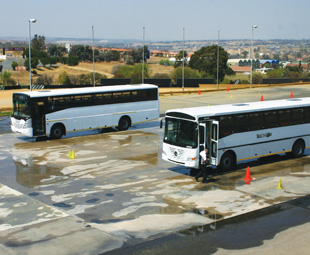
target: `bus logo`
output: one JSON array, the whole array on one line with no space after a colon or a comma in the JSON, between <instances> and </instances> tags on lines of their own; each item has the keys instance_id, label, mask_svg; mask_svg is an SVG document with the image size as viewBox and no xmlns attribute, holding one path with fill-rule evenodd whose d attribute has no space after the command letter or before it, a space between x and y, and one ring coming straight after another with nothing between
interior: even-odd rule
<instances>
[{"instance_id":1,"label":"bus logo","mask_svg":"<svg viewBox=\"0 0 310 255\"><path fill-rule=\"evenodd\" d=\"M266 133L262 134L257 134L257 139L263 138L267 137L267 138L272 136L272 133Z\"/></svg>"}]
</instances>

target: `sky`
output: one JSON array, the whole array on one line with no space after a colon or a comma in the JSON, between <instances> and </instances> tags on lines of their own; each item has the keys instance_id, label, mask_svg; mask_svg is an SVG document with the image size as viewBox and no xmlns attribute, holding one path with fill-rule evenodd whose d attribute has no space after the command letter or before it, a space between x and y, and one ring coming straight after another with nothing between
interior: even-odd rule
<instances>
[{"instance_id":1,"label":"sky","mask_svg":"<svg viewBox=\"0 0 310 255\"><path fill-rule=\"evenodd\" d=\"M185 40L212 40L218 38L218 30L221 40L240 39L252 39L252 25L259 26L254 31L254 39L310 39L310 0L262 0L258 1L250 0L26 0L0 0L1 8L0 23L0 38L7 37L14 37L29 38L29 19L34 18L38 21L31 25L31 34L43 35L47 38L92 38L92 27L93 25L95 39L124 39L143 40L143 27L145 27L145 41L178 41L183 40L183 27Z\"/></svg>"}]
</instances>

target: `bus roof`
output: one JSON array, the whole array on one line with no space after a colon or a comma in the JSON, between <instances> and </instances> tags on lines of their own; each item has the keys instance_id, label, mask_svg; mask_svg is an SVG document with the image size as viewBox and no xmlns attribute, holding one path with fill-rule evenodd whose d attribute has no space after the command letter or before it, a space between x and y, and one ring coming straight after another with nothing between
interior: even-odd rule
<instances>
[{"instance_id":1,"label":"bus roof","mask_svg":"<svg viewBox=\"0 0 310 255\"><path fill-rule=\"evenodd\" d=\"M129 90L144 89L157 88L157 86L156 85L146 84L136 84L132 85L119 85L109 86L87 87L77 88L63 89L41 90L25 92L17 92L13 94L21 94L30 96L31 98L38 97L60 96L70 95L85 94L92 93L109 92L118 91Z\"/></svg>"},{"instance_id":2,"label":"bus roof","mask_svg":"<svg viewBox=\"0 0 310 255\"><path fill-rule=\"evenodd\" d=\"M180 113L192 116L197 120L204 117L225 115L247 113L252 112L272 110L278 109L293 108L308 106L310 107L310 97L304 98L293 98L281 100L260 101L254 102L241 103L218 105L206 106L186 108L172 109L165 112L169 116L173 116L173 112Z\"/></svg>"}]
</instances>

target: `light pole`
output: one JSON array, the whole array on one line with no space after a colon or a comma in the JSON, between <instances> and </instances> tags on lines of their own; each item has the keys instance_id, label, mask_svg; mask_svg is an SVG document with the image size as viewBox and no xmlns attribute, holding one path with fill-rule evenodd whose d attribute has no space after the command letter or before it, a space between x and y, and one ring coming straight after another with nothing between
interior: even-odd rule
<instances>
[{"instance_id":1,"label":"light pole","mask_svg":"<svg viewBox=\"0 0 310 255\"><path fill-rule=\"evenodd\" d=\"M140 83L144 84L144 57L145 59L144 52L145 37L145 27L143 27L143 41L142 56L142 82Z\"/></svg>"},{"instance_id":2,"label":"light pole","mask_svg":"<svg viewBox=\"0 0 310 255\"><path fill-rule=\"evenodd\" d=\"M31 66L31 23L35 23L36 21L36 19L29 19L29 62L30 78L30 91L32 91L32 81Z\"/></svg>"},{"instance_id":3,"label":"light pole","mask_svg":"<svg viewBox=\"0 0 310 255\"><path fill-rule=\"evenodd\" d=\"M185 59L184 60L185 55L184 57L185 43L185 28L183 28L183 49L182 64L182 91L184 91L184 65Z\"/></svg>"},{"instance_id":4,"label":"light pole","mask_svg":"<svg viewBox=\"0 0 310 255\"><path fill-rule=\"evenodd\" d=\"M92 26L92 43L93 53L92 51L93 55L93 84L95 88L95 56L94 49L95 51L94 46L94 26Z\"/></svg>"},{"instance_id":5,"label":"light pole","mask_svg":"<svg viewBox=\"0 0 310 255\"><path fill-rule=\"evenodd\" d=\"M250 88L252 88L252 83L253 67L253 39L254 29L255 29L259 26L255 25L252 25L252 33L251 48L251 55L250 53L251 57L251 69L250 84Z\"/></svg>"},{"instance_id":6,"label":"light pole","mask_svg":"<svg viewBox=\"0 0 310 255\"><path fill-rule=\"evenodd\" d=\"M218 29L218 40L217 55L217 87L215 88L219 89L219 40L220 32Z\"/></svg>"}]
</instances>

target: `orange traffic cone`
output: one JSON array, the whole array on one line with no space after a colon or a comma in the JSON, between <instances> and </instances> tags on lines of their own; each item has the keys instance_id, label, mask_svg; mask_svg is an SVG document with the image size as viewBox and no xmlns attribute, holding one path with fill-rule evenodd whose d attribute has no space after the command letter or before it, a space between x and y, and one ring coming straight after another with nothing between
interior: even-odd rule
<instances>
[{"instance_id":1,"label":"orange traffic cone","mask_svg":"<svg viewBox=\"0 0 310 255\"><path fill-rule=\"evenodd\" d=\"M198 95L202 94L201 93L200 88L198 91Z\"/></svg>"},{"instance_id":2,"label":"orange traffic cone","mask_svg":"<svg viewBox=\"0 0 310 255\"><path fill-rule=\"evenodd\" d=\"M261 97L260 101L264 101L263 96L262 94Z\"/></svg>"},{"instance_id":3,"label":"orange traffic cone","mask_svg":"<svg viewBox=\"0 0 310 255\"><path fill-rule=\"evenodd\" d=\"M229 92L229 87L227 85L227 92Z\"/></svg>"},{"instance_id":4,"label":"orange traffic cone","mask_svg":"<svg viewBox=\"0 0 310 255\"><path fill-rule=\"evenodd\" d=\"M245 178L242 180L244 180L246 184L250 184L250 181L254 180L251 178L250 172L250 168L248 165L246 172Z\"/></svg>"},{"instance_id":5,"label":"orange traffic cone","mask_svg":"<svg viewBox=\"0 0 310 255\"><path fill-rule=\"evenodd\" d=\"M293 92L291 92L290 97L293 98Z\"/></svg>"}]
</instances>

